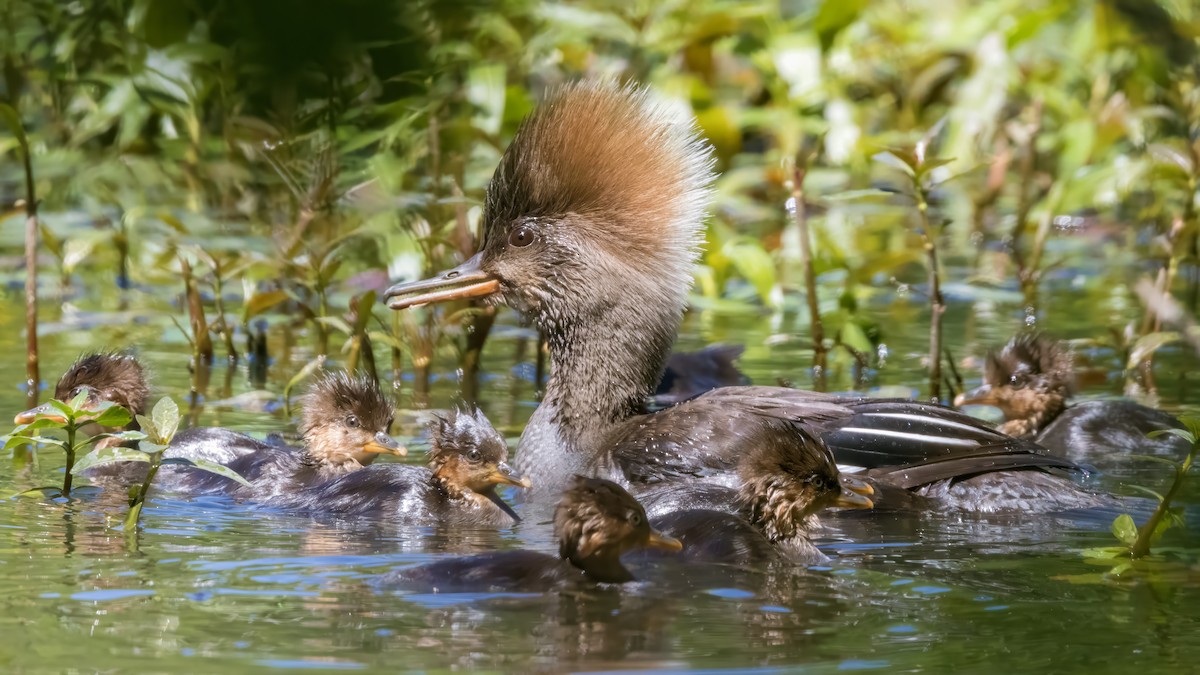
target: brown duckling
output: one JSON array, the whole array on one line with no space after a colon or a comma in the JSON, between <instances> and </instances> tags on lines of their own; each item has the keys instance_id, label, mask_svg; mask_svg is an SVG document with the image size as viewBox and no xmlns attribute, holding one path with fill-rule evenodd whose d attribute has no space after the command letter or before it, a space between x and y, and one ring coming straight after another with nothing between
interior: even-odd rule
<instances>
[{"instance_id":1,"label":"brown duckling","mask_svg":"<svg viewBox=\"0 0 1200 675\"><path fill-rule=\"evenodd\" d=\"M387 433L394 416L394 408L373 379L339 372L323 376L312 386L302 400L302 420L299 427L304 443L300 448L260 441L245 435L229 431L226 442L237 457L224 464L254 485L247 488L225 477L185 466L177 466L155 478L159 489L192 494L229 494L264 501L328 481L338 476L359 470L369 465L382 454L405 455L407 451ZM189 442L173 450L188 457Z\"/></svg>"},{"instance_id":2,"label":"brown duckling","mask_svg":"<svg viewBox=\"0 0 1200 675\"><path fill-rule=\"evenodd\" d=\"M738 463L739 487L733 488L711 485L668 484L638 493L657 528L683 542L681 557L687 560L744 564L782 557L793 562L812 563L826 559L811 542L808 535L818 526L817 514L827 508L872 508L874 490L869 484L851 476L841 476L831 451L817 438L807 434L804 443L766 444L752 448Z\"/></svg>"},{"instance_id":3,"label":"brown duckling","mask_svg":"<svg viewBox=\"0 0 1200 675\"><path fill-rule=\"evenodd\" d=\"M118 403L136 417L121 429L107 429L113 431L139 428L135 418L146 413L150 387L146 369L133 354L122 352L99 352L81 355L60 377L55 387L54 399L67 403L81 392L87 392L86 407L94 408L105 402ZM242 434L218 427L207 427L183 430L177 433L165 457L181 457L226 463L241 455L258 450L263 444ZM124 464L112 464L86 472L89 477L126 479L139 482L144 476L145 466ZM13 421L18 424L30 422L40 414L56 415L55 409L48 403L18 414ZM96 447L101 448L119 444L119 439L102 439ZM93 430L84 430L91 435L98 432Z\"/></svg>"},{"instance_id":4,"label":"brown duckling","mask_svg":"<svg viewBox=\"0 0 1200 675\"><path fill-rule=\"evenodd\" d=\"M498 486L529 487L529 482L507 464L508 450L506 442L480 410L470 412L456 411L431 423L428 467L396 464L376 465L323 482L308 489L274 495L261 501L267 505L309 512L348 515L380 515L394 522L409 524L444 524L464 526L509 526L521 520L497 492Z\"/></svg>"},{"instance_id":5,"label":"brown duckling","mask_svg":"<svg viewBox=\"0 0 1200 675\"><path fill-rule=\"evenodd\" d=\"M121 406L134 415L144 414L149 393L149 387L144 368L132 354L117 352L100 352L81 355L59 379L55 386L53 398L61 402L70 402L81 393L86 392L85 408L96 409L103 403L110 402ZM61 422L65 420L51 404L46 403L17 414L14 419L15 424L28 424L39 416L48 416ZM98 443L96 447L106 447L118 443L117 439L105 438ZM113 431L139 428L134 421L120 429L107 429Z\"/></svg>"},{"instance_id":6,"label":"brown duckling","mask_svg":"<svg viewBox=\"0 0 1200 675\"><path fill-rule=\"evenodd\" d=\"M1013 337L1001 350L988 352L982 386L956 397L956 405L987 405L999 408L1006 419L1000 430L1013 436L1032 439L1056 455L1079 461L1093 463L1116 454L1135 452L1181 457L1190 449L1187 442L1173 434L1150 438L1149 432L1173 428L1183 428L1179 421L1167 413L1126 400L1088 401L1069 405L1074 386L1074 365L1072 356L1063 344L1044 334L1032 333Z\"/></svg>"},{"instance_id":7,"label":"brown duckling","mask_svg":"<svg viewBox=\"0 0 1200 675\"><path fill-rule=\"evenodd\" d=\"M1041 473L1049 469L1078 470L1072 462L1047 455L1037 444L1002 434L966 414L921 402L854 399L767 386L722 387L655 413L643 414L645 403L662 373L689 297L713 178L711 148L696 134L694 123L640 89L584 82L561 89L528 117L507 149L486 191L480 250L463 264L433 278L394 286L385 293L390 307L397 310L461 298L481 298L508 304L526 316L546 335L552 368L544 396L519 441L518 464L541 489L560 484L573 474L603 475L634 485L674 481L733 484L739 456L764 443L803 443L804 433L814 433L832 448L839 463L903 490L942 486L950 498L959 485L987 473L997 482L1012 481L1014 498L980 500L977 491L953 506L985 510L1029 508L1021 483L1027 474L1040 474L1036 482L1051 481L1064 498L1039 507L1054 508L1076 496L1082 505L1087 497L1066 477Z\"/></svg>"},{"instance_id":8,"label":"brown duckling","mask_svg":"<svg viewBox=\"0 0 1200 675\"><path fill-rule=\"evenodd\" d=\"M621 556L635 549L652 547L677 552L682 546L679 541L656 531L650 525L642 505L620 486L608 480L575 476L558 503L554 513L554 532L559 545L559 556L524 550L489 553L440 561L398 570L385 575L380 583L428 592L544 591L572 583L624 583L634 580L634 575L621 563Z\"/></svg>"}]
</instances>

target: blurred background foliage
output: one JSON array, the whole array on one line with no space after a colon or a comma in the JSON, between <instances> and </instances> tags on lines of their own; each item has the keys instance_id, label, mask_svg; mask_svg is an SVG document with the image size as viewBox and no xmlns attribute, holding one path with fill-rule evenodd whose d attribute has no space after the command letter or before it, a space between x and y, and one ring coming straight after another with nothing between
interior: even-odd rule
<instances>
[{"instance_id":1,"label":"blurred background foliage","mask_svg":"<svg viewBox=\"0 0 1200 675\"><path fill-rule=\"evenodd\" d=\"M1052 240L1076 230L1098 231L1123 255L1136 255L1160 286L1195 304L1198 296L1196 199L1200 170L1200 80L1196 71L1200 8L1189 0L781 0L382 1L376 0L117 0L113 1L4 0L0 2L1 97L28 134L42 216L43 297L77 298L81 269L114 275L118 289L172 288L179 334L202 362L219 353L263 353L268 332L363 369L412 369L418 401L428 385L430 359L442 351L458 354L469 376L495 317L479 307L393 314L374 295L391 280L411 279L453 265L474 250L483 191L500 154L521 121L549 87L585 76L644 82L693 115L717 152L721 174L693 306L706 312L792 314L807 324L797 222L784 205L794 192L790 162L812 146L802 198L815 240L813 266L827 292L818 305L835 358L872 360L884 331L857 309L874 295L924 284L926 259L904 158L926 136L940 162L921 174L920 192L928 194L935 238L966 276L944 280L961 297L1023 299L1032 324L1038 319L1038 283L1055 265ZM16 132L0 131L0 251L19 248L24 182ZM1124 349L1162 327L1112 326Z\"/></svg>"}]
</instances>

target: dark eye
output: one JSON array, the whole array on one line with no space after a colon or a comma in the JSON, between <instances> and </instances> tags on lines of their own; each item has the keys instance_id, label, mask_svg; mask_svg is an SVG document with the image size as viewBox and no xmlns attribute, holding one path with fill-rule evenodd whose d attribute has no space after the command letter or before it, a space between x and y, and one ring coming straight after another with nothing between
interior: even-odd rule
<instances>
[{"instance_id":1,"label":"dark eye","mask_svg":"<svg viewBox=\"0 0 1200 675\"><path fill-rule=\"evenodd\" d=\"M469 461L476 462L480 462L482 459L481 454L478 449L474 449L467 452L466 456Z\"/></svg>"},{"instance_id":2,"label":"dark eye","mask_svg":"<svg viewBox=\"0 0 1200 675\"><path fill-rule=\"evenodd\" d=\"M514 247L525 247L534 242L534 234L532 229L527 226L519 226L510 233L509 238L509 244Z\"/></svg>"},{"instance_id":3,"label":"dark eye","mask_svg":"<svg viewBox=\"0 0 1200 675\"><path fill-rule=\"evenodd\" d=\"M360 425L359 419L355 415L350 415L345 419L345 423L347 427L354 428L358 428Z\"/></svg>"},{"instance_id":4,"label":"dark eye","mask_svg":"<svg viewBox=\"0 0 1200 675\"><path fill-rule=\"evenodd\" d=\"M632 525L636 527L642 525L644 521L644 517L641 513L634 511L630 511L627 517L628 522Z\"/></svg>"}]
</instances>

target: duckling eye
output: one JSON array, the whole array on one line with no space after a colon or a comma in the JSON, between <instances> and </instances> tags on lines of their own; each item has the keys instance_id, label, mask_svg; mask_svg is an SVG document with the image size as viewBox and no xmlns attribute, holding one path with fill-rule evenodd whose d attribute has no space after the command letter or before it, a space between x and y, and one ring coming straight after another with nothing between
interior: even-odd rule
<instances>
[{"instance_id":1,"label":"duckling eye","mask_svg":"<svg viewBox=\"0 0 1200 675\"><path fill-rule=\"evenodd\" d=\"M636 527L642 525L644 521L644 518L642 514L635 511L630 511L627 516L627 519L630 524Z\"/></svg>"},{"instance_id":2,"label":"duckling eye","mask_svg":"<svg viewBox=\"0 0 1200 675\"><path fill-rule=\"evenodd\" d=\"M480 462L482 459L481 453L476 449L471 449L466 455L467 459L472 462Z\"/></svg>"},{"instance_id":3,"label":"duckling eye","mask_svg":"<svg viewBox=\"0 0 1200 675\"><path fill-rule=\"evenodd\" d=\"M345 419L345 423L348 427L353 428L357 428L361 425L357 417L352 414Z\"/></svg>"},{"instance_id":4,"label":"duckling eye","mask_svg":"<svg viewBox=\"0 0 1200 675\"><path fill-rule=\"evenodd\" d=\"M509 244L514 247L525 247L533 243L535 237L532 229L527 226L519 226L510 233L509 238Z\"/></svg>"}]
</instances>

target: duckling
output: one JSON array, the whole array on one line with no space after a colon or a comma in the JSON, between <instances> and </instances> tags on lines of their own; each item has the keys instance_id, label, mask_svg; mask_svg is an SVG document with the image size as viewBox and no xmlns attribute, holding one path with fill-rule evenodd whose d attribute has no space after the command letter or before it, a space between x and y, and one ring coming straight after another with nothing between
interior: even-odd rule
<instances>
[{"instance_id":1,"label":"duckling","mask_svg":"<svg viewBox=\"0 0 1200 675\"><path fill-rule=\"evenodd\" d=\"M84 407L88 409L95 409L105 402L116 403L134 415L144 414L149 393L149 387L144 368L132 354L120 352L98 352L81 355L59 379L55 386L53 399L62 402L70 402L81 393L87 392ZM46 416L65 423L63 416L49 402L16 414L13 422L18 425L30 423L40 416ZM96 447L108 447L120 443L118 439L107 438L101 440ZM105 429L111 432L139 428L135 420L120 428Z\"/></svg>"},{"instance_id":2,"label":"duckling","mask_svg":"<svg viewBox=\"0 0 1200 675\"><path fill-rule=\"evenodd\" d=\"M508 448L503 437L478 409L472 412L455 411L431 424L428 468L401 464L374 465L300 491L276 494L262 501L270 506L302 511L344 515L382 515L391 521L409 524L441 524L467 526L508 527L521 519L495 491L502 484L526 489L531 484L507 464Z\"/></svg>"},{"instance_id":3,"label":"duckling","mask_svg":"<svg viewBox=\"0 0 1200 675\"><path fill-rule=\"evenodd\" d=\"M739 486L734 488L711 485L687 485L668 484L639 493L657 528L684 543L681 557L687 560L744 564L781 558L807 564L825 560L825 556L810 542L809 534L817 525L817 514L828 507L872 508L874 490L868 483L851 476L841 476L830 449L817 438L806 433L803 443L778 443L755 446L738 462Z\"/></svg>"},{"instance_id":4,"label":"duckling","mask_svg":"<svg viewBox=\"0 0 1200 675\"><path fill-rule=\"evenodd\" d=\"M1072 356L1061 343L1044 334L1032 333L1013 337L999 352L993 350L987 356L982 386L956 397L956 405L989 405L999 408L1006 419L1000 430L1013 436L1032 439L1057 456L1093 463L1116 454L1135 452L1181 457L1190 449L1187 442L1173 434L1152 438L1147 435L1153 431L1183 427L1180 422L1167 413L1126 400L1090 401L1067 405L1073 393L1074 367Z\"/></svg>"},{"instance_id":5,"label":"duckling","mask_svg":"<svg viewBox=\"0 0 1200 675\"><path fill-rule=\"evenodd\" d=\"M387 433L394 416L394 408L373 379L344 373L323 375L309 390L302 400L302 420L299 428L305 444L300 448L257 440L245 435L228 432L228 443L237 449L235 458L224 464L253 484L253 488L247 488L225 477L186 466L177 466L155 478L159 489L191 494L227 494L264 501L293 492L300 488L318 485L338 476L359 470L371 464L381 454L404 455L408 452ZM186 442L180 447L172 446L173 450L187 457L192 445Z\"/></svg>"},{"instance_id":6,"label":"duckling","mask_svg":"<svg viewBox=\"0 0 1200 675\"><path fill-rule=\"evenodd\" d=\"M69 402L81 392L87 392L85 407L94 409L104 402L111 402L126 408L135 419L123 427L97 430L85 429L87 434L139 429L135 416L146 414L150 388L146 369L133 354L126 352L96 352L82 355L65 371L56 384L54 398L61 402ZM169 458L179 457L227 463L239 456L260 449L260 442L227 429L207 427L180 431L164 455ZM139 481L144 477L145 467L126 464L113 464L87 471L87 477ZM61 419L52 405L47 403L17 414L14 419L15 424L26 424L42 414ZM94 447L103 448L121 444L119 439L105 438Z\"/></svg>"},{"instance_id":7,"label":"duckling","mask_svg":"<svg viewBox=\"0 0 1200 675\"><path fill-rule=\"evenodd\" d=\"M624 583L634 580L634 575L621 563L621 556L634 549L649 548L677 551L683 547L679 541L653 529L641 504L620 486L608 480L576 475L564 492L554 511L554 532L559 544L559 556L524 550L497 552L440 561L394 571L384 576L380 583L426 592L544 591L567 585L585 583Z\"/></svg>"}]
</instances>

